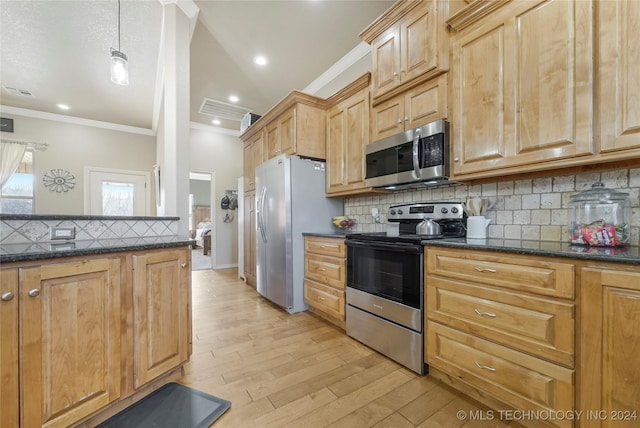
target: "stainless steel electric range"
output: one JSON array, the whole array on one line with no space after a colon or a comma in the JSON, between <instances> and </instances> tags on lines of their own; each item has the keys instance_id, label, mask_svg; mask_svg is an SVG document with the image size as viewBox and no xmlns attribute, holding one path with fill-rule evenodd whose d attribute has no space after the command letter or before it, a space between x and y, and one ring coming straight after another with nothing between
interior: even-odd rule
<instances>
[{"instance_id":1,"label":"stainless steel electric range","mask_svg":"<svg viewBox=\"0 0 640 428\"><path fill-rule=\"evenodd\" d=\"M462 237L466 235L466 214L462 203L442 202L429 202L391 206L388 212L388 222L399 224L398 234L376 233L359 233L346 235L347 254L346 331L348 335L420 374L425 374L424 355L424 254L423 245L428 240L452 237ZM415 231L425 217L439 224L439 233L419 234Z\"/></svg>"}]
</instances>

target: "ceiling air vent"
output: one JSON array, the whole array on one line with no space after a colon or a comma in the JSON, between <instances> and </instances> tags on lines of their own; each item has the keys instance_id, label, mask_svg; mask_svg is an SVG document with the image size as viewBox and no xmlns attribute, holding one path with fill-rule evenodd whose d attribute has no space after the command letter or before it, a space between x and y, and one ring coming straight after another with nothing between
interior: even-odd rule
<instances>
[{"instance_id":1,"label":"ceiling air vent","mask_svg":"<svg viewBox=\"0 0 640 428\"><path fill-rule=\"evenodd\" d=\"M34 97L33 93L30 91L25 89L21 89L7 86L3 86L6 92L7 92L12 95L22 96L27 97Z\"/></svg>"},{"instance_id":2,"label":"ceiling air vent","mask_svg":"<svg viewBox=\"0 0 640 428\"><path fill-rule=\"evenodd\" d=\"M199 109L199 113L223 119L238 121L240 121L245 114L251 112L252 110L245 107L235 105L211 99L205 97Z\"/></svg>"}]
</instances>

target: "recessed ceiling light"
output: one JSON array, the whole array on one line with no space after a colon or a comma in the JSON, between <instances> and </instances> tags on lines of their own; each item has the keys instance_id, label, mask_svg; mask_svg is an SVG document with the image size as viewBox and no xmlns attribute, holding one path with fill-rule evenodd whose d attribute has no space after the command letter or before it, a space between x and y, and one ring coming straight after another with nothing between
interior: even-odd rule
<instances>
[{"instance_id":1,"label":"recessed ceiling light","mask_svg":"<svg viewBox=\"0 0 640 428\"><path fill-rule=\"evenodd\" d=\"M220 125L221 123L221 121L217 119L216 119L211 122L215 125Z\"/></svg>"},{"instance_id":2,"label":"recessed ceiling light","mask_svg":"<svg viewBox=\"0 0 640 428\"><path fill-rule=\"evenodd\" d=\"M68 105L59 103L58 105L57 103L57 107L62 110L68 110L71 108Z\"/></svg>"},{"instance_id":3,"label":"recessed ceiling light","mask_svg":"<svg viewBox=\"0 0 640 428\"><path fill-rule=\"evenodd\" d=\"M239 101L239 98L237 96L233 95L229 96L229 101L234 102L234 103Z\"/></svg>"},{"instance_id":4,"label":"recessed ceiling light","mask_svg":"<svg viewBox=\"0 0 640 428\"><path fill-rule=\"evenodd\" d=\"M254 58L254 62L258 65L265 66L268 62L267 58L261 55L259 55Z\"/></svg>"}]
</instances>

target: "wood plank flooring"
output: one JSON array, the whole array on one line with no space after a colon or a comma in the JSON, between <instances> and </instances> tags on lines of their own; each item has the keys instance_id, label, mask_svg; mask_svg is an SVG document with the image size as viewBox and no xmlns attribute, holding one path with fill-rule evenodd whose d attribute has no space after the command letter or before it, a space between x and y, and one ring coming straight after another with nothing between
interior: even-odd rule
<instances>
[{"instance_id":1,"label":"wood plank flooring","mask_svg":"<svg viewBox=\"0 0 640 428\"><path fill-rule=\"evenodd\" d=\"M309 312L290 315L258 295L254 288L237 279L237 269L194 271L192 275L193 299L193 354L179 382L233 402L231 408L213 425L217 428L228 427L386 427L499 428L510 426L505 420L482 421L460 420L456 412L487 410L481 405L428 376L420 376L345 335L343 331Z\"/></svg>"}]
</instances>

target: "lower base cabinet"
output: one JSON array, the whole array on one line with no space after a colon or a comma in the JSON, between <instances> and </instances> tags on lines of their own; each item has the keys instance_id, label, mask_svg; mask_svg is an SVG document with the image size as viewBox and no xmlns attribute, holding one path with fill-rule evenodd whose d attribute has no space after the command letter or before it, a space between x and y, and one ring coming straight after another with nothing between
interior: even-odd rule
<instances>
[{"instance_id":1,"label":"lower base cabinet","mask_svg":"<svg viewBox=\"0 0 640 428\"><path fill-rule=\"evenodd\" d=\"M581 288L581 341L580 374L578 384L580 392L579 408L584 411L580 426L587 428L603 428L607 427L628 428L640 426L640 270L624 272L618 269L584 268L581 274L582 279Z\"/></svg>"},{"instance_id":2,"label":"lower base cabinet","mask_svg":"<svg viewBox=\"0 0 640 428\"><path fill-rule=\"evenodd\" d=\"M305 266L304 289L304 300L309 306L311 311L345 330L345 298L346 276L346 248L343 237L305 236Z\"/></svg>"},{"instance_id":3,"label":"lower base cabinet","mask_svg":"<svg viewBox=\"0 0 640 428\"><path fill-rule=\"evenodd\" d=\"M142 385L178 367L188 360L190 339L190 250L187 246L173 249L147 250L140 252L115 253L111 255L79 257L2 265L0 272L0 289L2 296L0 303L0 372L2 376L0 390L1 427L68 427L102 412L120 400L130 396Z\"/></svg>"}]
</instances>

